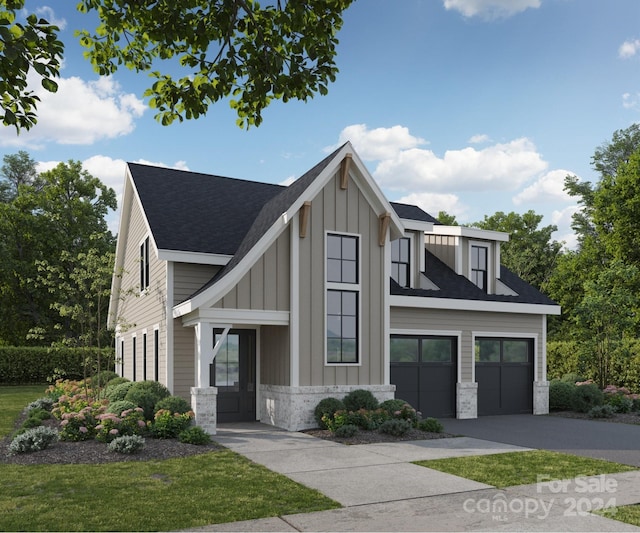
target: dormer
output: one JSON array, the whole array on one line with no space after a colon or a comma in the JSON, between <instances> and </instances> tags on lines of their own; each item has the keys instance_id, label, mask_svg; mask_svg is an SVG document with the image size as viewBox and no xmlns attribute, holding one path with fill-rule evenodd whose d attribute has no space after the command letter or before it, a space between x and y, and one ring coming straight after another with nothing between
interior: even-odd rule
<instances>
[{"instance_id":1,"label":"dormer","mask_svg":"<svg viewBox=\"0 0 640 533\"><path fill-rule=\"evenodd\" d=\"M461 226L434 225L433 230L424 234L424 242L426 250L434 255L443 262L457 274L466 277L479 288L488 294L516 295L509 288L500 281L500 242L508 242L509 237L508 233Z\"/></svg>"},{"instance_id":2,"label":"dormer","mask_svg":"<svg viewBox=\"0 0 640 533\"><path fill-rule=\"evenodd\" d=\"M431 232L433 229L433 223L424 221L401 219L405 230L402 237L391 241L391 276L401 287L408 288L426 288L423 281L425 268L424 239L425 232Z\"/></svg>"}]
</instances>

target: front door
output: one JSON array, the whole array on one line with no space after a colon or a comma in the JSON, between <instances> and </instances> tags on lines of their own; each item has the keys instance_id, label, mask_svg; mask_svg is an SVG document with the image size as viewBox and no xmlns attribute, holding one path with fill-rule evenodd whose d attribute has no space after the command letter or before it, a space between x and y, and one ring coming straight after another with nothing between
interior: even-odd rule
<instances>
[{"instance_id":1,"label":"front door","mask_svg":"<svg viewBox=\"0 0 640 533\"><path fill-rule=\"evenodd\" d=\"M210 366L210 386L218 387L217 406L217 422L256 421L256 335L254 330L229 330L226 340L220 348L213 362ZM215 330L214 335L214 345L222 336L222 330Z\"/></svg>"}]
</instances>

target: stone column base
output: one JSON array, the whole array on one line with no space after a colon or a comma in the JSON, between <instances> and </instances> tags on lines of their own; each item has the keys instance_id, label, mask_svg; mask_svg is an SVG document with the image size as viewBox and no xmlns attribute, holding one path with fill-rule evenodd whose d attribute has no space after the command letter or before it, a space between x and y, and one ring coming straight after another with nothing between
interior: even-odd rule
<instances>
[{"instance_id":1,"label":"stone column base","mask_svg":"<svg viewBox=\"0 0 640 533\"><path fill-rule=\"evenodd\" d=\"M538 382L534 382L533 387L533 415L543 415L549 413L549 381L540 381Z\"/></svg>"},{"instance_id":2,"label":"stone column base","mask_svg":"<svg viewBox=\"0 0 640 533\"><path fill-rule=\"evenodd\" d=\"M360 389L370 390L375 397L380 401L394 398L395 385L354 385L294 387L270 385L260 385L260 405L258 406L261 422L292 431L315 428L317 424L314 418L314 409L322 399L332 397L341 399L353 390Z\"/></svg>"},{"instance_id":3,"label":"stone column base","mask_svg":"<svg viewBox=\"0 0 640 533\"><path fill-rule=\"evenodd\" d=\"M201 388L193 387L190 389L191 395L191 405L192 409L195 414L195 423L210 435L216 435L217 409L217 387L211 387Z\"/></svg>"},{"instance_id":4,"label":"stone column base","mask_svg":"<svg viewBox=\"0 0 640 533\"><path fill-rule=\"evenodd\" d=\"M478 383L474 382L460 382L456 384L456 418L461 419L473 419L477 418L477 401Z\"/></svg>"}]
</instances>

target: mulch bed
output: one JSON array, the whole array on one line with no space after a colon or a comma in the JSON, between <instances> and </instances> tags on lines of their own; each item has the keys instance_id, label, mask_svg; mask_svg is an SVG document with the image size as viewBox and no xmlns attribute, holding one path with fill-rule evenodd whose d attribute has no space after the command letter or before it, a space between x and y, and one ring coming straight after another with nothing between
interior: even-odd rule
<instances>
[{"instance_id":1,"label":"mulch bed","mask_svg":"<svg viewBox=\"0 0 640 533\"><path fill-rule=\"evenodd\" d=\"M348 438L340 438L336 436L328 430L317 429L303 430L303 432L312 436L326 440L348 445L368 444L377 443L437 439L455 437L456 435L445 433L437 433L427 432L416 429L412 429L402 436L394 436L376 431L367 431L361 430L352 437Z\"/></svg>"}]
</instances>

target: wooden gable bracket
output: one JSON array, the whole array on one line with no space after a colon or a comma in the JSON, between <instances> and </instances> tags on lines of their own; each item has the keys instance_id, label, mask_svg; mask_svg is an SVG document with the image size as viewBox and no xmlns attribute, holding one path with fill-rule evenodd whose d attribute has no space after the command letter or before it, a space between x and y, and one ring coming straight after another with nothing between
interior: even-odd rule
<instances>
[{"instance_id":1,"label":"wooden gable bracket","mask_svg":"<svg viewBox=\"0 0 640 533\"><path fill-rule=\"evenodd\" d=\"M379 245L384 247L387 232L389 227L391 216L390 212L386 212L378 217L380 222L379 227Z\"/></svg>"},{"instance_id":2,"label":"wooden gable bracket","mask_svg":"<svg viewBox=\"0 0 640 533\"><path fill-rule=\"evenodd\" d=\"M340 187L342 190L346 190L348 186L348 179L350 166L352 159L352 153L347 153L342 161L341 168L341 178Z\"/></svg>"},{"instance_id":3,"label":"wooden gable bracket","mask_svg":"<svg viewBox=\"0 0 640 533\"><path fill-rule=\"evenodd\" d=\"M310 209L311 207L311 201L305 201L300 210L299 225L299 238L305 238L307 230Z\"/></svg>"}]
</instances>

